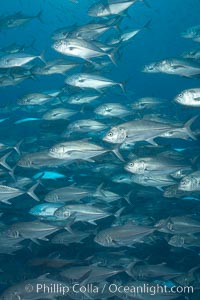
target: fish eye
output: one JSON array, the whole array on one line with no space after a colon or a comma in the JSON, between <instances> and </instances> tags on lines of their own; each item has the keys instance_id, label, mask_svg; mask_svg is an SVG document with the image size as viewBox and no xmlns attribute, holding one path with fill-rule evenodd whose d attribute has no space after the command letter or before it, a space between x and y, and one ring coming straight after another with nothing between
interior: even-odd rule
<instances>
[{"instance_id":1,"label":"fish eye","mask_svg":"<svg viewBox=\"0 0 200 300\"><path fill-rule=\"evenodd\" d=\"M107 134L109 135L108 136L112 137L113 135L113 133L111 132Z\"/></svg>"},{"instance_id":2,"label":"fish eye","mask_svg":"<svg viewBox=\"0 0 200 300\"><path fill-rule=\"evenodd\" d=\"M74 47L69 47L69 51L73 51L74 49Z\"/></svg>"},{"instance_id":3,"label":"fish eye","mask_svg":"<svg viewBox=\"0 0 200 300\"><path fill-rule=\"evenodd\" d=\"M69 211L65 211L63 214L64 217L70 217L70 212Z\"/></svg>"},{"instance_id":4,"label":"fish eye","mask_svg":"<svg viewBox=\"0 0 200 300\"><path fill-rule=\"evenodd\" d=\"M138 106L141 107L145 107L146 104L144 103L139 103Z\"/></svg>"},{"instance_id":5,"label":"fish eye","mask_svg":"<svg viewBox=\"0 0 200 300\"><path fill-rule=\"evenodd\" d=\"M7 64L11 62L11 59L7 58L5 61L6 65Z\"/></svg>"},{"instance_id":6,"label":"fish eye","mask_svg":"<svg viewBox=\"0 0 200 300\"><path fill-rule=\"evenodd\" d=\"M77 81L81 82L84 82L84 79L80 79Z\"/></svg>"},{"instance_id":7,"label":"fish eye","mask_svg":"<svg viewBox=\"0 0 200 300\"><path fill-rule=\"evenodd\" d=\"M173 135L173 131L169 131L168 134L168 136L172 136Z\"/></svg>"},{"instance_id":8,"label":"fish eye","mask_svg":"<svg viewBox=\"0 0 200 300\"><path fill-rule=\"evenodd\" d=\"M9 231L8 233L10 237L15 238L19 238L20 235L18 231Z\"/></svg>"},{"instance_id":9,"label":"fish eye","mask_svg":"<svg viewBox=\"0 0 200 300\"><path fill-rule=\"evenodd\" d=\"M129 162L129 166L132 167L134 166L134 163L131 162L130 164Z\"/></svg>"},{"instance_id":10,"label":"fish eye","mask_svg":"<svg viewBox=\"0 0 200 300\"><path fill-rule=\"evenodd\" d=\"M55 117L59 115L59 113L56 113L56 112L51 115L54 117Z\"/></svg>"},{"instance_id":11,"label":"fish eye","mask_svg":"<svg viewBox=\"0 0 200 300\"><path fill-rule=\"evenodd\" d=\"M179 97L183 97L183 95L185 94L181 93L177 96Z\"/></svg>"},{"instance_id":12,"label":"fish eye","mask_svg":"<svg viewBox=\"0 0 200 300\"><path fill-rule=\"evenodd\" d=\"M185 179L181 181L181 185L185 185L188 184L189 181L186 179Z\"/></svg>"}]
</instances>

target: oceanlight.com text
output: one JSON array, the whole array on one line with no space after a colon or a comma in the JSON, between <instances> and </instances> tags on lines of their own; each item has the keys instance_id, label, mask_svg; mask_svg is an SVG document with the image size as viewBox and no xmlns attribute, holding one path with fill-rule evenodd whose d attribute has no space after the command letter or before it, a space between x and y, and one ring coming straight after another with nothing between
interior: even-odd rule
<instances>
[{"instance_id":1,"label":"oceanlight.com text","mask_svg":"<svg viewBox=\"0 0 200 300\"><path fill-rule=\"evenodd\" d=\"M137 295L148 294L153 296L157 294L171 295L174 294L190 294L194 293L194 286L174 286L168 287L167 285L153 284L143 283L145 284L137 285L132 284L130 285L123 285L112 283L107 283L96 285L98 284L89 284L83 285L79 283L76 283L72 285L67 285L59 283L51 284L39 283L35 285L29 284L25 286L25 290L27 293L48 294L52 294L56 296L60 296L68 294L98 294L110 293L111 294L126 294Z\"/></svg>"}]
</instances>

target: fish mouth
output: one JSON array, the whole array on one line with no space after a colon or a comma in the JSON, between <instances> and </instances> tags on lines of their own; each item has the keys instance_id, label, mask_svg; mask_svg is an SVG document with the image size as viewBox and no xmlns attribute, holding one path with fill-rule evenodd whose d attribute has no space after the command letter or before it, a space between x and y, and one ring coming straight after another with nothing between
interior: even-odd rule
<instances>
[{"instance_id":1,"label":"fish mouth","mask_svg":"<svg viewBox=\"0 0 200 300\"><path fill-rule=\"evenodd\" d=\"M66 79L65 82L67 85L73 85L73 84L70 80Z\"/></svg>"},{"instance_id":2,"label":"fish mouth","mask_svg":"<svg viewBox=\"0 0 200 300\"><path fill-rule=\"evenodd\" d=\"M57 157L62 155L58 153L54 150L56 149L50 149L48 153L48 155L52 157Z\"/></svg>"},{"instance_id":3,"label":"fish mouth","mask_svg":"<svg viewBox=\"0 0 200 300\"><path fill-rule=\"evenodd\" d=\"M141 69L141 72L145 73L148 72L148 68L146 67L145 67Z\"/></svg>"},{"instance_id":4,"label":"fish mouth","mask_svg":"<svg viewBox=\"0 0 200 300\"><path fill-rule=\"evenodd\" d=\"M180 104L184 103L183 100L183 98L182 98L178 96L174 98L174 100L175 102Z\"/></svg>"},{"instance_id":5,"label":"fish mouth","mask_svg":"<svg viewBox=\"0 0 200 300\"><path fill-rule=\"evenodd\" d=\"M105 136L101 139L106 142L112 142L106 137L108 136Z\"/></svg>"},{"instance_id":6,"label":"fish mouth","mask_svg":"<svg viewBox=\"0 0 200 300\"><path fill-rule=\"evenodd\" d=\"M182 183L180 183L178 187L178 190L187 191L188 190L187 185L186 185Z\"/></svg>"},{"instance_id":7,"label":"fish mouth","mask_svg":"<svg viewBox=\"0 0 200 300\"><path fill-rule=\"evenodd\" d=\"M88 9L88 15L94 17L96 16L94 9Z\"/></svg>"},{"instance_id":8,"label":"fish mouth","mask_svg":"<svg viewBox=\"0 0 200 300\"><path fill-rule=\"evenodd\" d=\"M124 169L127 171L132 173L132 171L129 166L125 166Z\"/></svg>"},{"instance_id":9,"label":"fish mouth","mask_svg":"<svg viewBox=\"0 0 200 300\"><path fill-rule=\"evenodd\" d=\"M187 38L187 39L191 38L195 38L190 34L186 33L182 32L184 33L181 33L181 37L183 38Z\"/></svg>"},{"instance_id":10,"label":"fish mouth","mask_svg":"<svg viewBox=\"0 0 200 300\"><path fill-rule=\"evenodd\" d=\"M19 105L25 105L27 103L21 100L18 100L17 103Z\"/></svg>"}]
</instances>

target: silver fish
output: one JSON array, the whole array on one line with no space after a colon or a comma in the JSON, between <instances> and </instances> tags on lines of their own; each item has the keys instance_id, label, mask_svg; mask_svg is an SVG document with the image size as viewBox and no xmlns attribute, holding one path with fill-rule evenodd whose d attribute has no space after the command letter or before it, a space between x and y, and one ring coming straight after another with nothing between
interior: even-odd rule
<instances>
[{"instance_id":1,"label":"silver fish","mask_svg":"<svg viewBox=\"0 0 200 300\"><path fill-rule=\"evenodd\" d=\"M168 219L162 220L155 224L155 229L156 227L158 231L167 233L176 234L183 234L181 233L188 234L196 233L200 232L200 222L198 222L198 221L186 216L178 216L176 217L169 217Z\"/></svg>"},{"instance_id":2,"label":"silver fish","mask_svg":"<svg viewBox=\"0 0 200 300\"><path fill-rule=\"evenodd\" d=\"M95 242L105 247L119 247L124 246L131 247L134 243L141 242L145 236L149 235L153 233L155 229L150 227L139 226L132 224L125 224L127 225L111 227L101 231L97 234L95 238Z\"/></svg>"},{"instance_id":3,"label":"silver fish","mask_svg":"<svg viewBox=\"0 0 200 300\"><path fill-rule=\"evenodd\" d=\"M200 61L200 50L196 49L198 50L188 51L190 52L184 52L182 55L183 58L189 59L193 59L198 61L199 59Z\"/></svg>"},{"instance_id":4,"label":"silver fish","mask_svg":"<svg viewBox=\"0 0 200 300\"><path fill-rule=\"evenodd\" d=\"M69 85L85 89L89 88L90 89L94 89L98 91L101 91L101 89L105 89L106 88L115 86L119 86L122 90L124 93L124 88L122 83L118 83L113 81L110 79L100 76L92 74L82 73L76 73L78 74L74 74L68 77L65 82Z\"/></svg>"},{"instance_id":5,"label":"silver fish","mask_svg":"<svg viewBox=\"0 0 200 300\"><path fill-rule=\"evenodd\" d=\"M0 58L0 68L5 69L17 67L20 67L38 58L42 61L44 62L42 55L35 56L30 54L22 53L18 53L14 54L9 54Z\"/></svg>"},{"instance_id":6,"label":"silver fish","mask_svg":"<svg viewBox=\"0 0 200 300\"><path fill-rule=\"evenodd\" d=\"M178 189L182 191L191 191L189 192L196 191L200 191L200 171L196 171L182 178L179 184L179 185Z\"/></svg>"},{"instance_id":7,"label":"silver fish","mask_svg":"<svg viewBox=\"0 0 200 300\"><path fill-rule=\"evenodd\" d=\"M42 118L42 119L47 120L53 121L54 120L59 120L63 119L66 120L72 116L77 113L76 111L69 109L59 107L51 110L50 110L43 115Z\"/></svg>"},{"instance_id":8,"label":"silver fish","mask_svg":"<svg viewBox=\"0 0 200 300\"><path fill-rule=\"evenodd\" d=\"M144 67L143 72L150 73L164 73L172 75L177 75L192 78L197 76L200 75L200 64L191 60L182 59L178 59L174 58L176 59L167 59L147 65Z\"/></svg>"},{"instance_id":9,"label":"silver fish","mask_svg":"<svg viewBox=\"0 0 200 300\"><path fill-rule=\"evenodd\" d=\"M120 20L116 19L112 19L105 22L99 23L90 23L80 26L77 27L69 33L69 36L74 38L85 39L90 41L93 40L97 40L97 38L107 31L112 28L118 29L118 24Z\"/></svg>"},{"instance_id":10,"label":"silver fish","mask_svg":"<svg viewBox=\"0 0 200 300\"><path fill-rule=\"evenodd\" d=\"M38 201L40 201L37 196L36 196L34 192L38 185L38 184L33 185L30 189L26 191L17 188L9 187L11 186L0 185L0 202L2 202L7 204L11 204L12 203L8 200L15 198L24 194L27 194L35 200Z\"/></svg>"},{"instance_id":11,"label":"silver fish","mask_svg":"<svg viewBox=\"0 0 200 300\"><path fill-rule=\"evenodd\" d=\"M25 15L20 12L18 12L16 13L5 17L1 17L0 22L0 29L6 29L13 28L24 25L25 24L34 19L37 19L42 22L42 20L41 16L43 12L42 13L42 9L37 15L33 16L29 16Z\"/></svg>"},{"instance_id":12,"label":"silver fish","mask_svg":"<svg viewBox=\"0 0 200 300\"><path fill-rule=\"evenodd\" d=\"M51 239L51 243L55 244L64 245L68 246L69 244L76 243L81 243L82 241L83 240L87 238L90 234L89 232L75 231L73 230L72 232L68 232L68 231L58 233Z\"/></svg>"},{"instance_id":13,"label":"silver fish","mask_svg":"<svg viewBox=\"0 0 200 300\"><path fill-rule=\"evenodd\" d=\"M105 267L92 265L90 266L77 266L65 269L60 273L63 276L68 279L75 280L80 280L84 275L86 276L85 283L98 283L103 281L112 276L117 274L121 272L123 272L124 271L120 269L116 269Z\"/></svg>"},{"instance_id":14,"label":"silver fish","mask_svg":"<svg viewBox=\"0 0 200 300\"><path fill-rule=\"evenodd\" d=\"M96 93L83 92L81 93L73 94L67 98L67 101L69 104L73 104L78 105L90 103L95 100L99 98L100 98L101 95L98 93L94 94Z\"/></svg>"},{"instance_id":15,"label":"silver fish","mask_svg":"<svg viewBox=\"0 0 200 300\"><path fill-rule=\"evenodd\" d=\"M82 58L83 59L87 61L90 61L92 57L93 58L101 56L107 56L115 63L113 55L104 51L103 50L93 43L82 39L72 39L66 38L68 39L56 41L53 45L52 48L58 52L59 52L65 55Z\"/></svg>"},{"instance_id":16,"label":"silver fish","mask_svg":"<svg viewBox=\"0 0 200 300\"><path fill-rule=\"evenodd\" d=\"M161 107L162 108L167 106L167 100L159 98L153 97L146 97L136 100L133 104L132 102L131 107L135 110L142 110L156 108L156 109Z\"/></svg>"},{"instance_id":17,"label":"silver fish","mask_svg":"<svg viewBox=\"0 0 200 300\"><path fill-rule=\"evenodd\" d=\"M146 174L136 174L131 177L131 178L133 182L143 186L152 187L154 187L162 191L162 188L166 186L174 185L176 183L174 179L167 174L153 174L150 173Z\"/></svg>"},{"instance_id":18,"label":"silver fish","mask_svg":"<svg viewBox=\"0 0 200 300\"><path fill-rule=\"evenodd\" d=\"M101 1L98 2L94 4L89 8L88 13L89 16L98 17L105 17L115 15L119 15L123 13L125 11L132 5L138 1L139 0L124 0L126 1L121 0L113 1L115 0L111 0L106 4Z\"/></svg>"},{"instance_id":19,"label":"silver fish","mask_svg":"<svg viewBox=\"0 0 200 300\"><path fill-rule=\"evenodd\" d=\"M13 43L5 47L0 49L0 52L4 53L15 54L13 53L23 52L25 49L25 45L18 45L15 43Z\"/></svg>"},{"instance_id":20,"label":"silver fish","mask_svg":"<svg viewBox=\"0 0 200 300\"><path fill-rule=\"evenodd\" d=\"M91 191L86 189L73 186L67 186L69 187L64 187L57 189L54 190L50 192L46 195L44 200L48 202L55 202L55 203L59 202L63 203L65 202L78 201L83 198L89 196L87 195L91 195Z\"/></svg>"},{"instance_id":21,"label":"silver fish","mask_svg":"<svg viewBox=\"0 0 200 300\"><path fill-rule=\"evenodd\" d=\"M53 167L58 166L63 164L67 164L67 162L59 159L57 159L51 156L49 156L47 151L42 151L40 152L36 152L30 153L23 155L17 163L17 167L18 166L25 168L30 168L39 169L43 167Z\"/></svg>"},{"instance_id":22,"label":"silver fish","mask_svg":"<svg viewBox=\"0 0 200 300\"><path fill-rule=\"evenodd\" d=\"M106 134L103 138L103 140L110 143L122 144L127 141L128 143L132 142L134 143L138 141L146 141L154 145L156 144L154 140L156 137L163 136L169 132L173 132L175 129L176 133L178 132L182 132L186 133L195 140L196 138L192 133L190 127L193 122L197 118L195 117L190 120L182 127L178 126L165 122L155 121L143 119L141 120L136 120L120 124L120 125L112 127Z\"/></svg>"},{"instance_id":23,"label":"silver fish","mask_svg":"<svg viewBox=\"0 0 200 300\"><path fill-rule=\"evenodd\" d=\"M171 173L179 170L187 165L183 162L165 158L157 156L158 157L144 157L136 159L135 159L130 162L125 166L125 170L126 170L132 173L139 174L151 173L152 175L153 173L160 174L158 173L165 174L171 174Z\"/></svg>"},{"instance_id":24,"label":"silver fish","mask_svg":"<svg viewBox=\"0 0 200 300\"><path fill-rule=\"evenodd\" d=\"M184 105L194 107L200 107L200 88L195 88L191 89L188 89L183 91L175 97L174 101L182 105Z\"/></svg>"},{"instance_id":25,"label":"silver fish","mask_svg":"<svg viewBox=\"0 0 200 300\"><path fill-rule=\"evenodd\" d=\"M30 93L32 94L28 94L19 99L18 99L17 103L20 105L38 105L45 104L55 99L54 97L48 94L42 93Z\"/></svg>"},{"instance_id":26,"label":"silver fish","mask_svg":"<svg viewBox=\"0 0 200 300\"><path fill-rule=\"evenodd\" d=\"M104 130L108 127L107 125L102 123L95 120L87 119L83 119L81 120L77 120L73 122L68 125L66 130L63 135L65 137L70 136L72 133L76 132L83 133L87 133L89 132L90 134L94 132L98 132L99 131Z\"/></svg>"},{"instance_id":27,"label":"silver fish","mask_svg":"<svg viewBox=\"0 0 200 300\"><path fill-rule=\"evenodd\" d=\"M81 205L75 204L77 205L66 205L62 207L57 209L54 214L58 219L63 220L69 219L71 216L75 218L74 222L78 222L79 221L83 222L87 222L91 224L96 225L95 221L100 219L105 218L111 215L111 214L101 209L97 208L94 206L87 204L89 205L85 205L79 204Z\"/></svg>"},{"instance_id":28,"label":"silver fish","mask_svg":"<svg viewBox=\"0 0 200 300\"><path fill-rule=\"evenodd\" d=\"M123 117L131 114L132 113L129 108L125 106L120 104L121 103L104 103L96 108L94 112L99 115L107 117Z\"/></svg>"},{"instance_id":29,"label":"silver fish","mask_svg":"<svg viewBox=\"0 0 200 300\"><path fill-rule=\"evenodd\" d=\"M37 242L38 238L40 240L48 241L48 239L46 237L59 230L59 228L55 226L43 222L37 221L32 221L28 222L21 222L12 224L8 229L8 236L11 237L17 237L15 238L21 237L25 239L30 239L34 242L39 243Z\"/></svg>"},{"instance_id":30,"label":"silver fish","mask_svg":"<svg viewBox=\"0 0 200 300\"><path fill-rule=\"evenodd\" d=\"M72 61L68 61L63 59L59 59L51 61L50 61L45 64L45 66L41 67L37 67L32 70L34 74L39 75L45 75L60 74L65 75L65 73L74 68L81 65L80 64L80 63Z\"/></svg>"},{"instance_id":31,"label":"silver fish","mask_svg":"<svg viewBox=\"0 0 200 300\"><path fill-rule=\"evenodd\" d=\"M174 247L182 248L187 249L189 249L193 247L199 247L200 243L200 238L194 235L190 234L176 234L178 235L173 235L168 242L168 244Z\"/></svg>"},{"instance_id":32,"label":"silver fish","mask_svg":"<svg viewBox=\"0 0 200 300\"><path fill-rule=\"evenodd\" d=\"M129 275L135 279L142 280L155 279L159 278L166 279L170 279L179 276L183 274L183 272L177 270L171 269L173 268L168 267L166 263L157 264L155 265L142 263L140 262L134 262L130 264L129 264L126 271Z\"/></svg>"},{"instance_id":33,"label":"silver fish","mask_svg":"<svg viewBox=\"0 0 200 300\"><path fill-rule=\"evenodd\" d=\"M193 26L187 29L181 33L181 35L182 37L192 39L197 42L200 42L200 25L195 25L197 26Z\"/></svg>"},{"instance_id":34,"label":"silver fish","mask_svg":"<svg viewBox=\"0 0 200 300\"><path fill-rule=\"evenodd\" d=\"M98 145L82 140L78 140L74 141L70 141L57 144L50 149L49 152L49 156L55 158L61 159L61 160L65 159L70 161L77 160L88 160L92 161L92 158L105 153L111 151L116 155L119 157L119 153L114 149L115 150L109 150L102 147Z\"/></svg>"}]
</instances>

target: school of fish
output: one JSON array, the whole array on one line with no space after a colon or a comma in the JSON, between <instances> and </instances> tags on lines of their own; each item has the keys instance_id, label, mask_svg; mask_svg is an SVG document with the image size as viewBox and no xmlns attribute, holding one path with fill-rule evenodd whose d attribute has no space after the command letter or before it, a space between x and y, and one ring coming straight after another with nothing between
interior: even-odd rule
<instances>
[{"instance_id":1,"label":"school of fish","mask_svg":"<svg viewBox=\"0 0 200 300\"><path fill-rule=\"evenodd\" d=\"M137 99L134 94L134 79L122 76L123 55L137 40L153 31L152 24L154 20L148 17L142 27L135 26L134 15L141 6L151 15L156 0L106 0L84 1L86 22L79 22L81 1L61 1L73 8L74 21L64 27L57 26L48 37L48 48L37 50L37 34L33 43L20 44L14 41L8 45L0 45L0 88L3 94L11 89L14 102L0 105L0 300L112 299L159 300L181 299L196 300L200 298L200 153L199 111L200 107L200 51L197 46L200 41L200 25L196 24L180 33L183 43L190 39L195 47L177 56L155 60L152 54L152 59L139 70L140 75L155 81L160 75L163 82L173 75L175 84L178 78L185 78L185 85L178 95L174 93L173 99L163 99L158 96L147 95L146 91ZM6 34L18 29L25 30L28 25L37 23L42 28L45 24L45 10L47 6L56 11L56 1L42 0L39 12L29 16L20 11L13 14L2 13L0 17L0 34ZM154 297L149 293L134 293L133 287L148 285L154 288L158 285L167 288L166 293L157 292ZM71 287L64 295L57 289L47 293L41 288L38 293L38 285ZM34 89L34 84L49 79L49 89ZM182 293L169 291L171 286L182 286ZM183 288L192 285L193 293L183 293ZM127 290L113 290L115 286L129 286ZM20 88L24 82L30 82L26 89ZM56 78L62 81L62 86L58 87ZM192 80L196 85L193 89L189 85ZM67 7L61 6L58 15Z\"/></svg>"}]
</instances>

